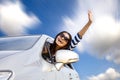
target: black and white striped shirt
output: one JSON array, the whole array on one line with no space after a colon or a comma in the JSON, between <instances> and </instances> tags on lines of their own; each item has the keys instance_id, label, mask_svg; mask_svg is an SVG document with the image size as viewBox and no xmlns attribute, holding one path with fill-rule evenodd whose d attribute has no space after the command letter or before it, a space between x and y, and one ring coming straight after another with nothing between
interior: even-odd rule
<instances>
[{"instance_id":1,"label":"black and white striped shirt","mask_svg":"<svg viewBox=\"0 0 120 80\"><path fill-rule=\"evenodd\" d=\"M82 38L82 36L81 36L77 33L74 37L71 42L71 44L69 48L71 50L73 50L80 41Z\"/></svg>"}]
</instances>

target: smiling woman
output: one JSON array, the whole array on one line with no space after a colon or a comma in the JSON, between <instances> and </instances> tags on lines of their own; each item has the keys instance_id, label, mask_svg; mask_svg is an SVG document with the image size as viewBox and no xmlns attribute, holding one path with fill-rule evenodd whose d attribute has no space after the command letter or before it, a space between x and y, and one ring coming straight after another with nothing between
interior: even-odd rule
<instances>
[{"instance_id":1,"label":"smiling woman","mask_svg":"<svg viewBox=\"0 0 120 80\"><path fill-rule=\"evenodd\" d=\"M42 50L43 55L42 53L43 58L47 60L48 59L51 57L53 58L52 63L55 62L55 54L57 50L64 49L69 49L70 44L72 39L71 35L67 32L65 31L60 32L59 34L57 34L53 43L46 42L44 45L43 52Z\"/></svg>"}]
</instances>

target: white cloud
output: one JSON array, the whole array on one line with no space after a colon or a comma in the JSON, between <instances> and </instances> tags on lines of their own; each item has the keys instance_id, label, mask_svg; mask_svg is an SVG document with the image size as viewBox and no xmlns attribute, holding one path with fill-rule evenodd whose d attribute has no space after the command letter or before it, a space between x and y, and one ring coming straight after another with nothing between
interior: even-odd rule
<instances>
[{"instance_id":1,"label":"white cloud","mask_svg":"<svg viewBox=\"0 0 120 80\"><path fill-rule=\"evenodd\" d=\"M106 57L107 60L115 62L116 64L120 64L120 49L113 49L116 51L110 51L113 53L108 54Z\"/></svg>"},{"instance_id":2,"label":"white cloud","mask_svg":"<svg viewBox=\"0 0 120 80\"><path fill-rule=\"evenodd\" d=\"M101 1L95 0L78 0L79 5L80 6L76 8L76 15L72 18L64 17L64 25L63 29L67 30L71 33L75 33L74 34L80 30L87 22L88 21L87 16L87 11L90 9L92 11L93 15L93 23L89 29L84 36L82 42L81 41L83 50L87 50L87 52L100 57L105 57L107 60L112 61L118 64L120 64L120 46L120 22L117 18L116 20L116 16L118 16L118 0L99 0Z\"/></svg>"},{"instance_id":3,"label":"white cloud","mask_svg":"<svg viewBox=\"0 0 120 80\"><path fill-rule=\"evenodd\" d=\"M25 8L20 1L16 0L17 1L12 2L9 0L5 0L7 1L3 1L0 5L0 30L6 34L6 35L11 36L26 34L27 32L26 33L26 28L32 28L33 24L34 26L40 22L40 20L33 14L31 13L29 16L26 12L25 14L25 10L24 12Z\"/></svg>"},{"instance_id":4,"label":"white cloud","mask_svg":"<svg viewBox=\"0 0 120 80\"><path fill-rule=\"evenodd\" d=\"M119 80L120 78L120 73L115 70L116 69L110 68L108 70L107 69L105 73L102 73L96 76L92 76L87 79L89 80Z\"/></svg>"}]
</instances>

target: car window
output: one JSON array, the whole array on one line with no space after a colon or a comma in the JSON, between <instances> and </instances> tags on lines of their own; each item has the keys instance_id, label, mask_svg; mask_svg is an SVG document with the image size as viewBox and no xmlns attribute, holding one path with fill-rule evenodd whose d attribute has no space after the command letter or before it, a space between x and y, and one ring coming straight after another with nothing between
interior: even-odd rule
<instances>
[{"instance_id":1,"label":"car window","mask_svg":"<svg viewBox=\"0 0 120 80\"><path fill-rule=\"evenodd\" d=\"M40 37L41 36L24 36L20 37L16 37L4 38L0 38L0 50L25 50L31 48L37 41Z\"/></svg>"},{"instance_id":2,"label":"car window","mask_svg":"<svg viewBox=\"0 0 120 80\"><path fill-rule=\"evenodd\" d=\"M49 63L53 63L55 59L54 57L52 58L53 57L49 54L52 54L48 52L50 52L48 49L51 43L53 43L53 39L51 38L47 38L44 44L43 50L42 51L42 55L41 55L43 59ZM46 54L46 52L47 52L47 53ZM52 61L52 59L53 59L53 60Z\"/></svg>"}]
</instances>

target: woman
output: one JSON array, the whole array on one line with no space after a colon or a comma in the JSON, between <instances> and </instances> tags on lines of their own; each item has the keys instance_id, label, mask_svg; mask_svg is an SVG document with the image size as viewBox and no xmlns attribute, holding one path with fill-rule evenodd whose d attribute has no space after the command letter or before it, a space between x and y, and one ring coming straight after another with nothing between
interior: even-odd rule
<instances>
[{"instance_id":1,"label":"woman","mask_svg":"<svg viewBox=\"0 0 120 80\"><path fill-rule=\"evenodd\" d=\"M57 50L64 49L69 49L69 47L71 43L72 38L70 34L71 33L65 32L67 31L63 31L61 32L58 34L57 34L53 43L46 42L45 44L42 52L43 54L42 53L43 58L47 60L48 61L52 61L52 63L55 62L55 54Z\"/></svg>"},{"instance_id":2,"label":"woman","mask_svg":"<svg viewBox=\"0 0 120 80\"><path fill-rule=\"evenodd\" d=\"M92 23L93 19L92 12L90 11L88 11L88 21L86 25L77 33L73 39L72 39L70 34L68 32L64 31L60 33L57 35L53 44L50 44L49 48L50 46L50 51L48 52L47 48L44 47L43 51L43 55L45 53L50 53L51 51L51 56L56 54L55 53L55 52L60 49L66 49L73 50L80 41L81 40L83 36L86 32ZM68 41L64 41L67 37L69 40ZM67 34L65 35L60 35L62 34ZM49 43L44 44L46 45ZM69 34L69 38L68 36Z\"/></svg>"}]
</instances>

